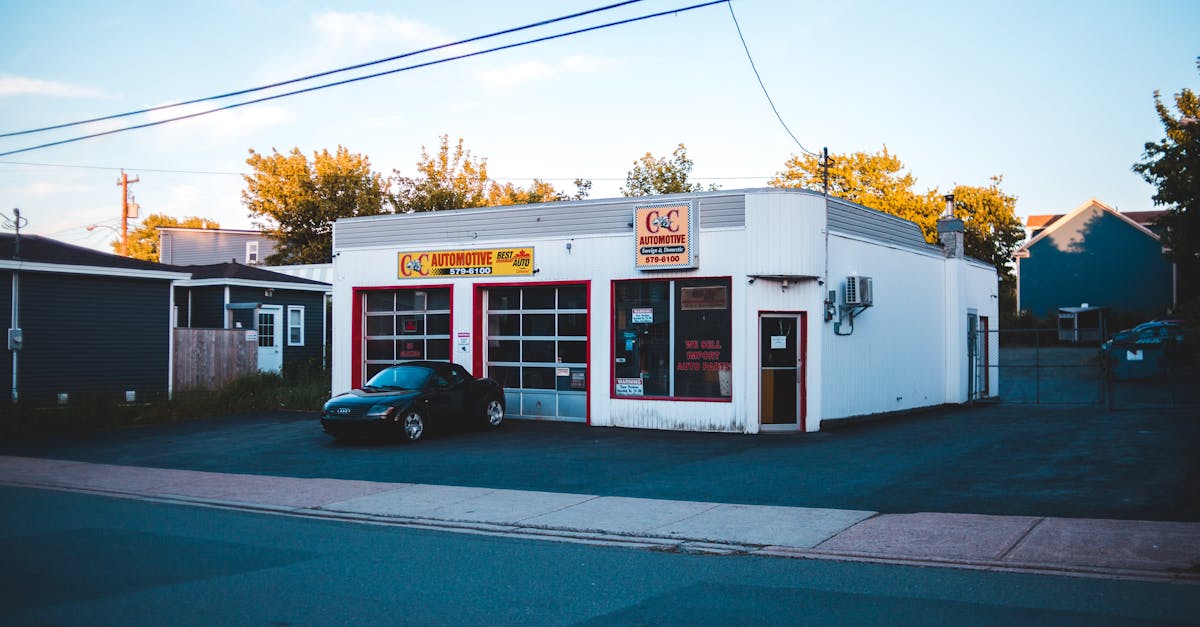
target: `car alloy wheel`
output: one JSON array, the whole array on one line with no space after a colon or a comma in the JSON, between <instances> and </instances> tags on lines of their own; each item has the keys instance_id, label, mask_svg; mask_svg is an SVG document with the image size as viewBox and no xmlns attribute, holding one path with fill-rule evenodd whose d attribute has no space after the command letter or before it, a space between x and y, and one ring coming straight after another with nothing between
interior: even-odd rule
<instances>
[{"instance_id":1,"label":"car alloy wheel","mask_svg":"<svg viewBox=\"0 0 1200 627\"><path fill-rule=\"evenodd\" d=\"M414 441L418 440L422 437L425 428L423 415L416 411L410 411L404 415L401 421L405 438L410 441Z\"/></svg>"},{"instance_id":2,"label":"car alloy wheel","mask_svg":"<svg viewBox=\"0 0 1200 627\"><path fill-rule=\"evenodd\" d=\"M492 427L497 427L503 422L504 416L504 408L502 403L497 399L490 399L485 406L485 416L487 420L487 424Z\"/></svg>"}]
</instances>

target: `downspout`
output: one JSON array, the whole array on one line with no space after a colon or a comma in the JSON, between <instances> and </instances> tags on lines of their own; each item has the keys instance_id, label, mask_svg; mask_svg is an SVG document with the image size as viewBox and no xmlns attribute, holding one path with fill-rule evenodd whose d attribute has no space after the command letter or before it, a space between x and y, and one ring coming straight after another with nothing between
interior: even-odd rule
<instances>
[{"instance_id":1,"label":"downspout","mask_svg":"<svg viewBox=\"0 0 1200 627\"><path fill-rule=\"evenodd\" d=\"M230 288L227 284L224 288L223 328L228 329L232 327L231 321L232 313L228 306L230 303Z\"/></svg>"},{"instance_id":2,"label":"downspout","mask_svg":"<svg viewBox=\"0 0 1200 627\"><path fill-rule=\"evenodd\" d=\"M168 386L168 400L173 400L173 378L175 355L175 344L174 339L178 316L177 315L174 295L175 285L175 281L173 280L168 283L169 300L168 313L168 378L167 382Z\"/></svg>"}]
</instances>

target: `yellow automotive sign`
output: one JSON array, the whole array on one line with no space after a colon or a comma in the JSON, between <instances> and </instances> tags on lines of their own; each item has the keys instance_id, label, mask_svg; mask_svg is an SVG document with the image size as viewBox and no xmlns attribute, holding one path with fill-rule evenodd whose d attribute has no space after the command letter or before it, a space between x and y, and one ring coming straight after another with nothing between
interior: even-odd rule
<instances>
[{"instance_id":1,"label":"yellow automotive sign","mask_svg":"<svg viewBox=\"0 0 1200 627\"><path fill-rule=\"evenodd\" d=\"M696 242L691 235L697 231L694 227L695 211L691 202L682 202L638 206L634 207L635 239L635 267L642 270L685 268L695 268Z\"/></svg>"},{"instance_id":2,"label":"yellow automotive sign","mask_svg":"<svg viewBox=\"0 0 1200 627\"><path fill-rule=\"evenodd\" d=\"M431 277L510 276L532 275L534 270L533 261L533 247L516 248L402 252L398 253L398 279L415 279Z\"/></svg>"}]
</instances>

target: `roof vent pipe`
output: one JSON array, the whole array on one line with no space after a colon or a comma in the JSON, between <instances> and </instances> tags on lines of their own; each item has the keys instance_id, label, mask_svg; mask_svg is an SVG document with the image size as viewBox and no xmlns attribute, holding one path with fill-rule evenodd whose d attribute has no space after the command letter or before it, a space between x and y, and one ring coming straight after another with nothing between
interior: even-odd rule
<instances>
[{"instance_id":1,"label":"roof vent pipe","mask_svg":"<svg viewBox=\"0 0 1200 627\"><path fill-rule=\"evenodd\" d=\"M964 256L964 224L962 220L954 217L954 194L947 194L944 198L946 204L944 212L937 221L937 227L939 238L944 250L945 258L960 258Z\"/></svg>"}]
</instances>

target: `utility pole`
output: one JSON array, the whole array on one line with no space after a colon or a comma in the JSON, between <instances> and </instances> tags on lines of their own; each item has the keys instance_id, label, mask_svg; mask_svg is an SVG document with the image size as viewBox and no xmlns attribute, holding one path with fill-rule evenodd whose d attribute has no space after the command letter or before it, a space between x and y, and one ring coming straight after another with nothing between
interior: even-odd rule
<instances>
[{"instance_id":1,"label":"utility pole","mask_svg":"<svg viewBox=\"0 0 1200 627\"><path fill-rule=\"evenodd\" d=\"M138 205L131 201L128 188L129 185L140 181L139 177L130 178L122 168L120 178L116 184L122 188L122 208L121 231L121 254L128 257L128 219L138 217Z\"/></svg>"}]
</instances>

